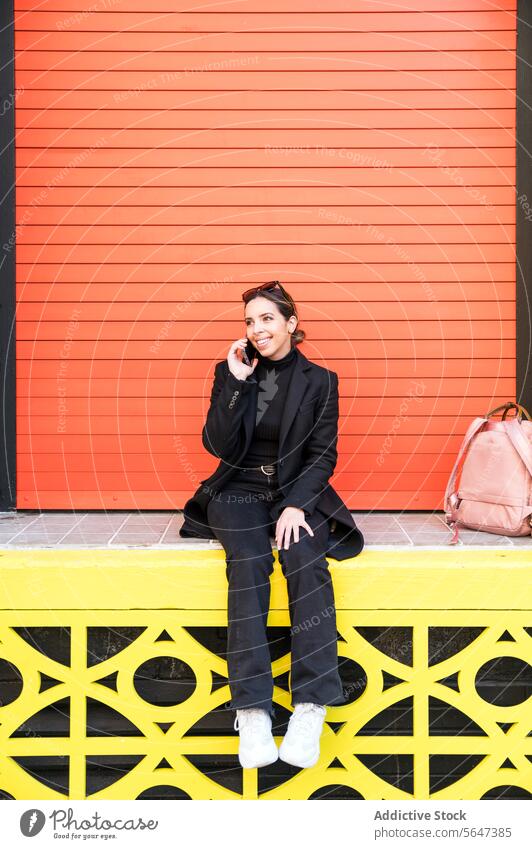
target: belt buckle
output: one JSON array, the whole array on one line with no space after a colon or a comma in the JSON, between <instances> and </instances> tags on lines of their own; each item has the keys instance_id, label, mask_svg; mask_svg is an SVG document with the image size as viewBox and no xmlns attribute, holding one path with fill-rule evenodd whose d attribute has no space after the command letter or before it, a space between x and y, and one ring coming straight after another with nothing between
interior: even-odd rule
<instances>
[{"instance_id":1,"label":"belt buckle","mask_svg":"<svg viewBox=\"0 0 532 849\"><path fill-rule=\"evenodd\" d=\"M275 466L272 464L267 464L265 465L261 465L260 468L263 473L268 476L273 476L275 473Z\"/></svg>"}]
</instances>

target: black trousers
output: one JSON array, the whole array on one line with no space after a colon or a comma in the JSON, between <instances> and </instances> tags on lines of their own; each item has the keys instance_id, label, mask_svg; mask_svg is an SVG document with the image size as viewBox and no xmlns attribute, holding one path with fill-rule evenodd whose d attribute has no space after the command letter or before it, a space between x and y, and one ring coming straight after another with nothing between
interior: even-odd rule
<instances>
[{"instance_id":1,"label":"black trousers","mask_svg":"<svg viewBox=\"0 0 532 849\"><path fill-rule=\"evenodd\" d=\"M228 624L227 657L231 699L226 708L263 707L275 718L275 709L272 703L273 681L266 628L270 599L270 581L274 560L270 538L275 536L275 521L271 519L270 508L283 494L259 472L242 472L209 501L207 513L210 526L225 550L228 585ZM299 541L294 543L293 534L288 549L279 549L278 558L287 583L291 629L291 659L290 680L291 704L311 702L323 705L344 704L345 700L338 667L336 615L332 582L325 554L329 530L328 519L316 510L307 520L314 533L314 537L304 528L299 528Z\"/></svg>"}]
</instances>

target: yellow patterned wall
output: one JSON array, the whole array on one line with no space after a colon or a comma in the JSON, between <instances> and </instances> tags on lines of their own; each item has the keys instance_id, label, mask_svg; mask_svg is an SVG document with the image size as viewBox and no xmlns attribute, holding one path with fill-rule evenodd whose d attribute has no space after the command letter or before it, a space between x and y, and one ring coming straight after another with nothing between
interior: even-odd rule
<instances>
[{"instance_id":1,"label":"yellow patterned wall","mask_svg":"<svg viewBox=\"0 0 532 849\"><path fill-rule=\"evenodd\" d=\"M20 673L23 684L2 699L0 710L0 791L17 799L135 799L159 786L179 788L185 798L202 799L247 798L304 799L327 796L328 787L350 788L356 799L478 799L497 787L512 786L532 794L532 700L527 673L516 704L490 703L474 684L488 662L504 656L532 666L531 557L525 551L365 552L353 561L330 561L336 596L340 657L357 663L365 672L364 685L351 703L327 709L319 763L312 769L294 770L263 791L258 770L240 770L239 790L228 789L217 775L198 766L201 755L227 756L234 772L239 739L234 731L225 735L205 733L205 720L230 699L225 660L192 634L197 627L218 628L227 625L224 551L1 551L0 658ZM140 696L134 675L142 666L159 658L174 658L190 667L196 683L173 704L157 705ZM102 663L88 653L88 636L94 628L138 628L137 637ZM436 663L429 658L430 629L478 629L465 647ZM85 784L89 762L117 758L131 757L131 769L90 795ZM22 629L69 629L70 658L52 658L34 645ZM473 765L461 779L431 793L431 764L439 757L469 758ZM410 699L412 707L412 734L394 734L392 726L377 735L366 730L387 709ZM404 660L391 657L367 638L367 628L407 629L411 635ZM93 734L88 705L106 705L127 721L128 735ZM429 703L457 716L456 710L470 719L470 733L446 734L431 727ZM39 735L28 731L37 713L68 698L61 736L55 736L53 723ZM276 560L269 626L289 626L284 580ZM383 778L374 765L390 755L401 756L411 777L403 787ZM39 779L39 758L56 758L68 775L68 787L58 788ZM273 697L279 709L291 709L287 686L277 685ZM274 678L290 670L288 653L273 661Z\"/></svg>"}]
</instances>

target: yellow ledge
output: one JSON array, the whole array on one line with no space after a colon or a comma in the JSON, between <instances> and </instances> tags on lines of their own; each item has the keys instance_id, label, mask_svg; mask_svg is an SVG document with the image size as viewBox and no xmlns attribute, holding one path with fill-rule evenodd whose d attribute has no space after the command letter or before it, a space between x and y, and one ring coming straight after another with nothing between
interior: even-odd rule
<instances>
[{"instance_id":1,"label":"yellow ledge","mask_svg":"<svg viewBox=\"0 0 532 849\"><path fill-rule=\"evenodd\" d=\"M225 552L221 550L112 550L104 549L18 550L0 549L0 610L107 610L146 609L225 610L227 605L227 585L225 571ZM435 610L532 610L532 550L467 550L454 548L448 551L407 550L389 551L366 550L355 559L342 561L329 559L337 610ZM275 561L272 579L271 609L286 611L287 607L286 584L275 552Z\"/></svg>"}]
</instances>

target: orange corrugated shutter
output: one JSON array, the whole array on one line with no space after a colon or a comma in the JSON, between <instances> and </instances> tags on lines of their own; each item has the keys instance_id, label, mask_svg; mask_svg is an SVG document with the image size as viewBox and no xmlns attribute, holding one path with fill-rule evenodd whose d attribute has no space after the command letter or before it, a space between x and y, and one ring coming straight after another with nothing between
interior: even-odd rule
<instances>
[{"instance_id":1,"label":"orange corrugated shutter","mask_svg":"<svg viewBox=\"0 0 532 849\"><path fill-rule=\"evenodd\" d=\"M246 0L208 6L175 0L100 0L16 1L17 329L18 508L178 509L217 463L200 445L214 364L244 330L240 292L256 282L280 278L301 306L301 324L309 337L301 349L309 358L337 371L340 378L339 462L332 482L351 509L438 509L454 457L469 420L515 395L515 136L516 8L512 0L403 0L399 2L295 0L292 4Z\"/></svg>"}]
</instances>

